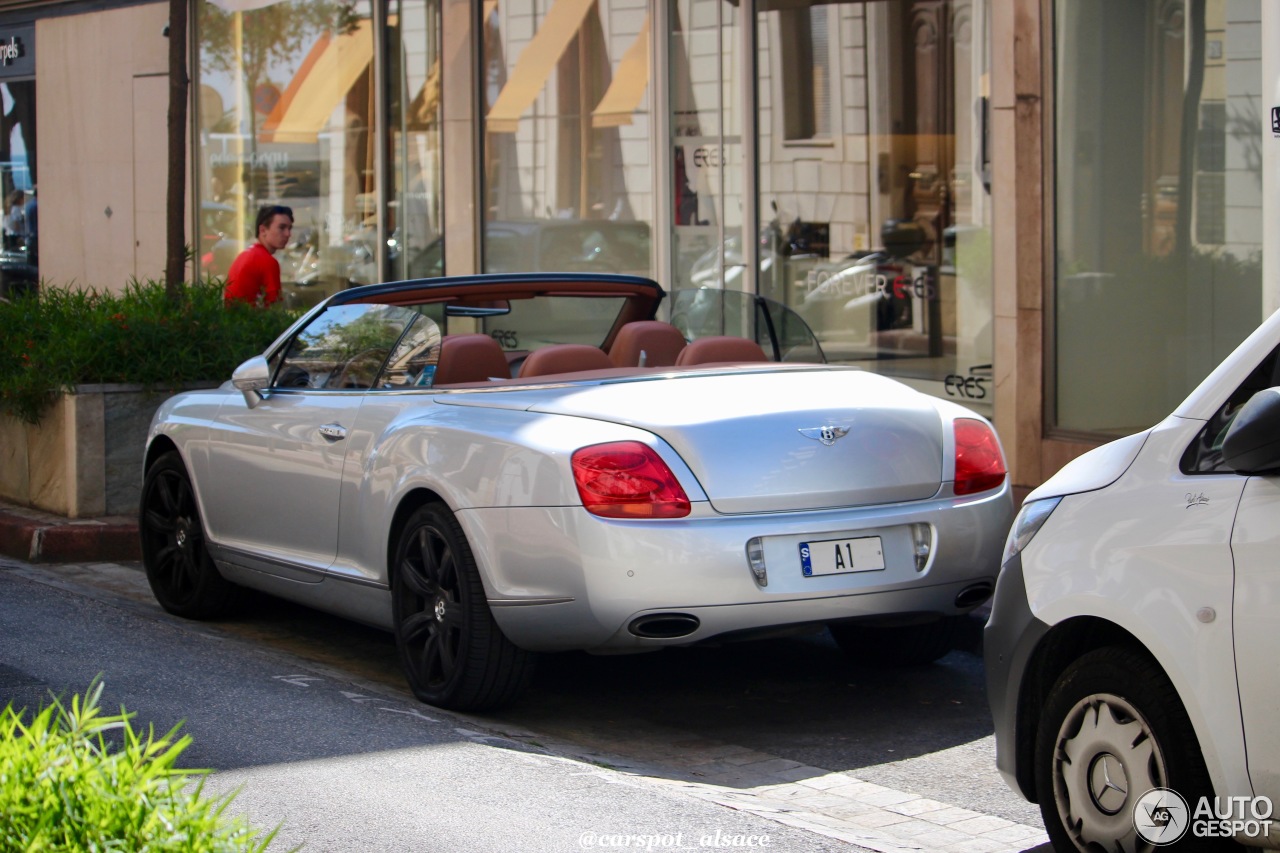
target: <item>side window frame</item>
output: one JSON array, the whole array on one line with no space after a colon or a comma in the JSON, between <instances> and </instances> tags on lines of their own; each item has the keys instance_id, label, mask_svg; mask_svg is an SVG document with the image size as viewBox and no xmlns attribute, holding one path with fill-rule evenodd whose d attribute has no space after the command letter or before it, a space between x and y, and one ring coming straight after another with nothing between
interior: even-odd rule
<instances>
[{"instance_id":1,"label":"side window frame","mask_svg":"<svg viewBox=\"0 0 1280 853\"><path fill-rule=\"evenodd\" d=\"M1240 409L1256 392L1280 385L1280 345L1262 360L1242 383L1237 387L1214 415L1210 418L1185 450L1180 461L1180 469L1183 474L1194 476L1199 475L1234 473L1222 460L1222 441Z\"/></svg>"},{"instance_id":2,"label":"side window frame","mask_svg":"<svg viewBox=\"0 0 1280 853\"><path fill-rule=\"evenodd\" d=\"M415 307L417 315L407 323L400 336L390 349L373 383L371 391L392 391L416 388L429 388L433 383L434 373L439 360L443 330L442 326L433 319L430 311L424 310L425 306ZM402 346L412 339L417 331L422 331L426 349L420 358L407 359L418 366L416 371L412 368L407 368L406 377L417 372L411 381L388 385L388 374L396 360Z\"/></svg>"},{"instance_id":3,"label":"side window frame","mask_svg":"<svg viewBox=\"0 0 1280 853\"><path fill-rule=\"evenodd\" d=\"M272 356L272 380L268 390L276 392L320 391L336 393L347 392L363 393L375 388L385 369L388 359L408 330L420 316L420 312L403 306L382 306L360 303L352 303L345 305L331 306L300 329ZM353 341L354 352L345 358L338 357L328 369L318 371L308 366L294 351L298 343L306 334L347 309L363 306L366 310L345 321L339 318L324 333L354 325L367 317L376 317L372 308L383 308L391 318L403 320L403 324L383 341ZM342 379L353 369L359 369L359 376L369 376L368 382L342 387L331 384ZM372 353L377 359L376 366L370 358L363 366L359 360ZM298 374L289 374L290 369L296 369ZM366 343L373 343L378 346L370 347ZM287 373L290 381L284 380ZM404 312L397 315L393 311Z\"/></svg>"}]
</instances>

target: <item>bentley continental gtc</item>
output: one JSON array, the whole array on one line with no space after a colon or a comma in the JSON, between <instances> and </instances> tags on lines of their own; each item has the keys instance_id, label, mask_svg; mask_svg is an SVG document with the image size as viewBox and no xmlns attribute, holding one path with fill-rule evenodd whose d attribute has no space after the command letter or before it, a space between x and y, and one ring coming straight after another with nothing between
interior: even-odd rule
<instances>
[{"instance_id":1,"label":"bentley continental gtc","mask_svg":"<svg viewBox=\"0 0 1280 853\"><path fill-rule=\"evenodd\" d=\"M424 703L475 711L511 702L528 683L536 653L562 650L616 653L828 628L848 656L874 663L926 663L948 652L956 620L989 598L1013 510L1004 456L990 423L970 411L861 369L829 364L801 320L769 300L725 291L701 292L681 327L656 320L665 294L653 281L631 276L545 273L422 280L345 289L317 305L220 388L179 394L160 406L148 436L140 524L146 573L160 605L181 617L212 618L231 606L242 586L393 631L411 689Z\"/></svg>"}]
</instances>

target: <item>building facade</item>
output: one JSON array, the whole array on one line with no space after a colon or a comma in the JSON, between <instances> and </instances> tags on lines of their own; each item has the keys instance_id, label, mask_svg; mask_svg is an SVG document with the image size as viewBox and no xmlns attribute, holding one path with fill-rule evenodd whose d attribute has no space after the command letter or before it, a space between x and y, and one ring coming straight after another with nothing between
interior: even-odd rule
<instances>
[{"instance_id":1,"label":"building facade","mask_svg":"<svg viewBox=\"0 0 1280 853\"><path fill-rule=\"evenodd\" d=\"M1279 302L1275 274L1274 211L1263 186L1276 184L1271 108L1280 104L1280 82L1264 36L1280 26L1262 0L397 0L191 0L190 240L199 274L221 275L247 240L257 205L280 202L295 209L295 243L280 254L288 303L301 308L351 284L415 277L520 270L628 271L654 277L670 291L669 312L686 310L702 287L737 289L781 302L814 331L829 360L857 364L993 417L1021 487L1033 487L1082 450L1158 421ZM103 2L0 4L0 185L10 209L33 214L5 220L5 254L46 281L118 289L131 277L158 277L162 270L168 4Z\"/></svg>"}]
</instances>

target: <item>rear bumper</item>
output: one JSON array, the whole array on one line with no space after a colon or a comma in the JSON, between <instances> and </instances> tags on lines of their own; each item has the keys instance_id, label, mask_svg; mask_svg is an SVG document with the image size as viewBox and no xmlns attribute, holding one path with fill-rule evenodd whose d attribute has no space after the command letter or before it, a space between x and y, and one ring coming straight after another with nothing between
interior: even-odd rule
<instances>
[{"instance_id":1,"label":"rear bumper","mask_svg":"<svg viewBox=\"0 0 1280 853\"><path fill-rule=\"evenodd\" d=\"M685 520L617 521L593 517L580 507L490 508L457 513L475 553L496 622L513 642L531 650L643 651L667 645L686 645L736 632L893 614L959 615L979 602L957 606L957 595L976 584L994 584L1000 549L1013 514L1007 489L975 500L943 499L905 504L830 511L720 516L703 503ZM880 536L884 554L884 570L805 578L800 569L799 544L810 540ZM683 614L698 620L696 630L671 638L638 637L627 628L638 617L657 613ZM916 568L909 531L912 524L928 524L934 548L923 571ZM756 583L747 558L747 542L760 537L769 577L766 586Z\"/></svg>"},{"instance_id":2,"label":"rear bumper","mask_svg":"<svg viewBox=\"0 0 1280 853\"><path fill-rule=\"evenodd\" d=\"M820 626L833 621L891 615L918 618L936 615L959 615L973 608L955 608L954 600L961 591L990 578L979 577L941 585L799 600L787 600L757 604L702 606L663 606L628 612L610 636L591 630L576 635L580 640L562 638L565 626L578 624L586 609L571 604L494 608L495 617L508 637L523 647L538 650L581 648L591 652L624 653L649 651L672 645L686 645L714 639L730 639L734 633L749 637L775 629L798 628L809 625ZM678 638L641 637L631 632L630 626L644 616L689 616L697 622L697 630Z\"/></svg>"}]
</instances>

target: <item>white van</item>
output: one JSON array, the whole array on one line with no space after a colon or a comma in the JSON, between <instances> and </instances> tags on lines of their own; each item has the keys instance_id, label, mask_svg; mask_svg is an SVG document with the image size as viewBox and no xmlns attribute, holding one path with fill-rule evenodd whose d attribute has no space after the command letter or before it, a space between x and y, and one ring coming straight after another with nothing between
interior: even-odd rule
<instances>
[{"instance_id":1,"label":"white van","mask_svg":"<svg viewBox=\"0 0 1280 853\"><path fill-rule=\"evenodd\" d=\"M1072 462L1026 499L1008 538L985 640L988 692L995 724L998 766L1013 789L1039 806L1056 850L1143 850L1172 843L1186 849L1214 849L1230 839L1254 846L1280 847L1280 814L1273 825L1272 804L1280 804L1280 386L1280 318L1277 312L1239 347L1168 418L1149 430L1105 445Z\"/></svg>"}]
</instances>

